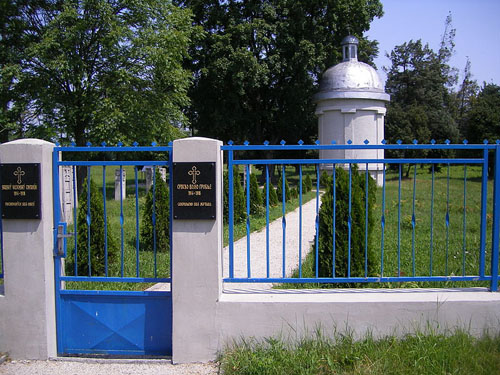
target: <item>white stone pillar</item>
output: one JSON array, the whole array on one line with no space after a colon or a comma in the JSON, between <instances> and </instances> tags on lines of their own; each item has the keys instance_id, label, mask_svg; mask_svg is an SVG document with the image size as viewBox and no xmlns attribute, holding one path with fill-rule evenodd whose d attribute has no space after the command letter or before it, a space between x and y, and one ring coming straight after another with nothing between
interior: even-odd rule
<instances>
[{"instance_id":1,"label":"white stone pillar","mask_svg":"<svg viewBox=\"0 0 500 375\"><path fill-rule=\"evenodd\" d=\"M215 162L216 176L216 215L215 220L173 220L172 276L173 322L173 362L177 363L210 361L214 359L219 348L218 335L216 327L216 304L222 293L222 266L221 257L223 240L222 231L222 142L205 138L188 138L173 141L173 162ZM175 177L173 182L175 190Z\"/></svg>"},{"instance_id":2,"label":"white stone pillar","mask_svg":"<svg viewBox=\"0 0 500 375\"><path fill-rule=\"evenodd\" d=\"M0 352L7 352L13 359L47 359L57 355L56 341L53 241L53 207L52 152L54 145L48 142L34 139L22 139L0 145L0 163L40 163L40 190L41 219L3 219L4 283L4 295L0 297Z\"/></svg>"}]
</instances>

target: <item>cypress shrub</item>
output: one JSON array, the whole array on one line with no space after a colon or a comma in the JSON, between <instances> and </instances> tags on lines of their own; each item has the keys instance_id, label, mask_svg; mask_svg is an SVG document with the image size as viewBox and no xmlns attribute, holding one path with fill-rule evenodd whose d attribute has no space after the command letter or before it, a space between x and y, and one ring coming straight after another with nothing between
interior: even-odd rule
<instances>
[{"instance_id":1,"label":"cypress shrub","mask_svg":"<svg viewBox=\"0 0 500 375\"><path fill-rule=\"evenodd\" d=\"M255 174L251 174L250 177L250 210L251 214L256 214L263 211L263 199L262 194L259 188L257 178Z\"/></svg>"},{"instance_id":2,"label":"cypress shrub","mask_svg":"<svg viewBox=\"0 0 500 375\"><path fill-rule=\"evenodd\" d=\"M85 276L101 276L105 275L105 241L104 218L104 209L102 193L97 187L94 182L90 179L90 266L89 263L88 240L88 230L87 215L88 203L87 199L88 185L86 177L82 185L77 214L77 267L78 275ZM107 242L108 270L117 258L119 251L118 243L112 235L108 224L107 233ZM74 273L74 255L68 257L66 261L66 269L69 275Z\"/></svg>"},{"instance_id":3,"label":"cypress shrub","mask_svg":"<svg viewBox=\"0 0 500 375\"><path fill-rule=\"evenodd\" d=\"M283 181L283 176L280 176L280 178L278 182L277 191L278 199L281 203L283 200L283 195L282 191ZM289 185L287 180L285 176L285 201L288 202L291 198L291 194Z\"/></svg>"},{"instance_id":4,"label":"cypress shrub","mask_svg":"<svg viewBox=\"0 0 500 375\"><path fill-rule=\"evenodd\" d=\"M272 206L277 206L278 204L278 197L275 189L272 183L270 183L269 186L269 205ZM265 201L267 192L266 194L267 188L265 183L263 191L263 200ZM267 202L264 203L268 204L267 203Z\"/></svg>"},{"instance_id":5,"label":"cypress shrub","mask_svg":"<svg viewBox=\"0 0 500 375\"><path fill-rule=\"evenodd\" d=\"M303 179L302 181L302 185L303 193L306 193L312 190L312 181L310 177L311 176L307 174Z\"/></svg>"},{"instance_id":6,"label":"cypress shrub","mask_svg":"<svg viewBox=\"0 0 500 375\"><path fill-rule=\"evenodd\" d=\"M242 185L239 177L239 173L238 169L235 165L233 168L233 190L234 210L233 215L235 223L245 220L246 216L246 208L245 197ZM223 212L224 220L227 223L229 219L229 190L228 173L224 172L223 178L224 192Z\"/></svg>"},{"instance_id":7,"label":"cypress shrub","mask_svg":"<svg viewBox=\"0 0 500 375\"><path fill-rule=\"evenodd\" d=\"M350 277L365 277L365 214L366 180L365 173L359 173L356 166L352 166L351 215L352 219L351 232L351 254ZM335 277L347 277L348 261L348 227L349 205L349 173L341 168L336 168L336 210L335 233ZM326 183L326 190L321 199L322 203L319 214L320 219L319 228L319 277L332 277L333 197L333 181L331 176L322 177ZM368 245L367 276L373 276L374 266L374 257L372 257L374 217L373 210L375 202L376 183L369 175L368 202ZM340 286L352 286L354 285L340 284Z\"/></svg>"},{"instance_id":8,"label":"cypress shrub","mask_svg":"<svg viewBox=\"0 0 500 375\"><path fill-rule=\"evenodd\" d=\"M154 231L156 231L156 252L167 251L170 249L169 217L170 213L169 208L169 191L167 185L155 168L154 173L156 174L155 179L156 184L155 188L151 187L146 196L140 230L140 237L141 249L145 251L154 251ZM156 227L153 226L153 189L155 195L154 210L156 221Z\"/></svg>"}]
</instances>

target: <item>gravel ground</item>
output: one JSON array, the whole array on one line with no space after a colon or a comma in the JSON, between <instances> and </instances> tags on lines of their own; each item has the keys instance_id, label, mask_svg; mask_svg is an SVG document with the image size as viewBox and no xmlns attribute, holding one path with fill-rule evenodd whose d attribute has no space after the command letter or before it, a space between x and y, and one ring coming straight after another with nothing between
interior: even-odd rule
<instances>
[{"instance_id":1,"label":"gravel ground","mask_svg":"<svg viewBox=\"0 0 500 375\"><path fill-rule=\"evenodd\" d=\"M5 375L114 375L183 375L187 374L204 375L209 375L218 374L218 367L215 363L201 364L192 364L172 365L170 361L166 360L136 361L132 360L128 361L100 360L85 359L71 360L58 360L48 361L8 361L0 365L0 374Z\"/></svg>"},{"instance_id":2,"label":"gravel ground","mask_svg":"<svg viewBox=\"0 0 500 375\"><path fill-rule=\"evenodd\" d=\"M300 210L298 208L286 215L285 266L285 275L290 276L294 270L298 268L299 256ZM283 277L283 232L282 217L269 224L269 261L270 277ZM250 265L251 277L265 278L267 272L266 255L266 228L250 234ZM303 260L311 249L315 234L316 200L314 199L302 205L302 228L301 255ZM234 243L234 278L248 278L247 265L247 238L244 237ZM256 284L252 283L225 283L225 290L244 289L270 289L273 285L269 283ZM229 250L226 246L223 251L223 277L229 277Z\"/></svg>"}]
</instances>

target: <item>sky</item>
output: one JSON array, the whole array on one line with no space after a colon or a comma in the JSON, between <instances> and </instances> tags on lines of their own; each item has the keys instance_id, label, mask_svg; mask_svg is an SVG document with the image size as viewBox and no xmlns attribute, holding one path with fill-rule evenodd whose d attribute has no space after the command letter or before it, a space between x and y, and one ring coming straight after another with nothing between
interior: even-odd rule
<instances>
[{"instance_id":1,"label":"sky","mask_svg":"<svg viewBox=\"0 0 500 375\"><path fill-rule=\"evenodd\" d=\"M379 57L374 60L381 77L385 82L386 75L382 70L383 66L390 68L390 60L385 57L386 52L390 53L394 47L410 40L421 40L437 52L445 29L445 22L447 15L451 12L453 26L456 30L455 43L455 52L451 59L449 64L459 70L459 83L463 78L463 73L466 63L467 55L471 62L471 69L473 76L481 87L483 82L500 85L500 0L381 0L384 11L384 16L373 21L369 31L364 34L369 38L377 40L379 44Z\"/></svg>"}]
</instances>

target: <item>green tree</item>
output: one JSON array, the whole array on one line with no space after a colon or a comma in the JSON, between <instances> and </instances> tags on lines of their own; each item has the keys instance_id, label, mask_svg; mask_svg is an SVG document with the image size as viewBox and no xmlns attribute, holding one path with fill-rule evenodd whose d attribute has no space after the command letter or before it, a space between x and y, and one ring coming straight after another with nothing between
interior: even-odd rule
<instances>
[{"instance_id":1,"label":"green tree","mask_svg":"<svg viewBox=\"0 0 500 375\"><path fill-rule=\"evenodd\" d=\"M25 125L28 131L36 134L41 129L51 129L53 133L83 146L89 141L127 142L138 141L143 143L155 140L165 142L171 139L172 128L186 124L183 110L189 103L187 92L192 74L182 66L183 60L188 57L188 47L196 34L189 10L177 8L169 1L157 0L141 1L137 0L125 1L92 0L74 1L69 0L47 1L26 2L24 10L27 32L34 36L34 41L27 46L23 58L22 70L32 113L36 115L33 120Z\"/></svg>"},{"instance_id":2,"label":"green tree","mask_svg":"<svg viewBox=\"0 0 500 375\"><path fill-rule=\"evenodd\" d=\"M155 167L154 174L155 186L150 188L145 200L143 216L141 221L140 238L141 249L147 251L168 251L170 248L170 227L169 222L170 218L169 201L169 191L166 182L160 176Z\"/></svg>"},{"instance_id":3,"label":"green tree","mask_svg":"<svg viewBox=\"0 0 500 375\"><path fill-rule=\"evenodd\" d=\"M484 84L476 99L470 109L467 115L467 128L466 132L467 138L471 143L482 143L484 139L488 140L490 143L500 138L500 86L493 84Z\"/></svg>"},{"instance_id":4,"label":"green tree","mask_svg":"<svg viewBox=\"0 0 500 375\"><path fill-rule=\"evenodd\" d=\"M263 208L263 199L262 194L259 187L256 175L252 173L250 176L250 210L251 214L255 214L261 212Z\"/></svg>"},{"instance_id":5,"label":"green tree","mask_svg":"<svg viewBox=\"0 0 500 375\"><path fill-rule=\"evenodd\" d=\"M317 90L317 83L322 72L341 59L339 44L348 33L362 36L374 18L382 16L382 4L377 0L326 0L314 1L304 0L292 1L276 0L262 1L258 0L236 1L178 0L179 5L192 8L195 24L203 27L207 36L192 49L192 68L195 73L195 83L191 92L193 104L189 114L195 134L213 137L226 141L231 139L236 142L248 141L260 144L266 139L275 145L283 138L292 143L313 138L317 128L312 97ZM369 63L377 51L377 43L360 37L361 60Z\"/></svg>"}]
</instances>

